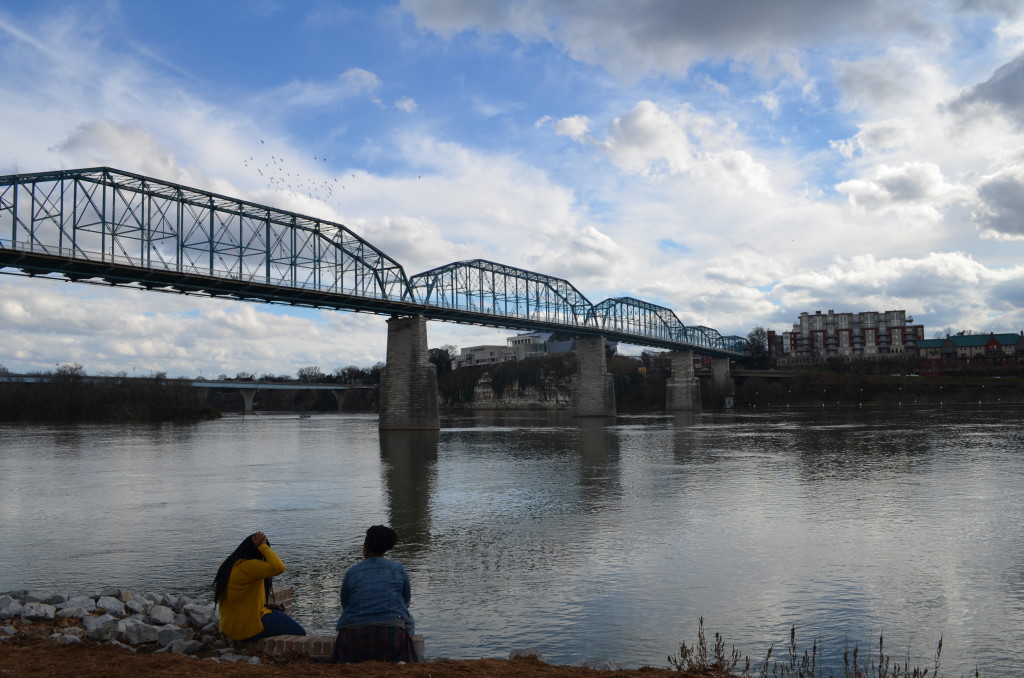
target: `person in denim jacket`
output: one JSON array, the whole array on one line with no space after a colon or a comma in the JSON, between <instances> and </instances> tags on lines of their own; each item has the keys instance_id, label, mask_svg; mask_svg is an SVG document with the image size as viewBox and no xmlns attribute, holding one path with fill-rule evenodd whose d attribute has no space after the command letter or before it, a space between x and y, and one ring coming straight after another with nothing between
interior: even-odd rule
<instances>
[{"instance_id":1,"label":"person in denim jacket","mask_svg":"<svg viewBox=\"0 0 1024 678\"><path fill-rule=\"evenodd\" d=\"M367 530L363 548L363 561L349 568L344 576L340 591L342 613L336 626L338 632L334 646L334 660L339 663L352 663L370 660L408 663L418 661L413 641L414 621L408 610L411 594L410 580L403 565L383 556L397 543L397 535L392 528L377 524Z\"/></svg>"}]
</instances>

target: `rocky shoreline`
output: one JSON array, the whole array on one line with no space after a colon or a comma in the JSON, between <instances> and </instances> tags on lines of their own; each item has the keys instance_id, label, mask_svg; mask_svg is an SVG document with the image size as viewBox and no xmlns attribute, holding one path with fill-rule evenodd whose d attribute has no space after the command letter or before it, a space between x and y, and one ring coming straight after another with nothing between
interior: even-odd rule
<instances>
[{"instance_id":1,"label":"rocky shoreline","mask_svg":"<svg viewBox=\"0 0 1024 678\"><path fill-rule=\"evenodd\" d=\"M16 640L19 635L39 635L31 632L42 625L47 625L51 631L48 640L59 645L74 645L86 641L119 648L132 652L169 653L222 662L260 663L260 657L248 654L244 648L225 638L220 632L216 607L209 601L164 593L137 594L125 588L108 587L90 594L68 594L22 590L0 593L0 640Z\"/></svg>"},{"instance_id":2,"label":"rocky shoreline","mask_svg":"<svg viewBox=\"0 0 1024 678\"><path fill-rule=\"evenodd\" d=\"M175 655L214 662L241 664L322 663L307 652L269 652L268 640L257 643L239 643L226 638L219 629L219 614L214 604L207 600L164 593L136 593L123 587L107 587L91 593L69 594L39 591L17 590L0 593L0 645L88 646L122 650L138 655ZM577 668L594 671L615 672L623 670L612 658L589 659L576 667L557 667L566 671ZM526 660L555 669L555 665L547 665L539 648L518 648L510 651L509 660ZM500 661L501 660L462 660L456 663Z\"/></svg>"}]
</instances>

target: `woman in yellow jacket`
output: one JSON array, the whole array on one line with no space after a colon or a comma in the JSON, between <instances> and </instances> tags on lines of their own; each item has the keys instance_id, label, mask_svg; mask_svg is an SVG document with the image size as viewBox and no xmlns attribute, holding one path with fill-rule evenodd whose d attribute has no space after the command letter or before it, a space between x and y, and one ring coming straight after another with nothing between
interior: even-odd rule
<instances>
[{"instance_id":1,"label":"woman in yellow jacket","mask_svg":"<svg viewBox=\"0 0 1024 678\"><path fill-rule=\"evenodd\" d=\"M257 532L245 539L219 567L214 583L215 601L220 610L220 627L225 636L235 641L251 641L275 635L307 635L302 626L282 611L270 609L266 602L272 591L272 577L285 572L285 565L271 548L264 532Z\"/></svg>"}]
</instances>

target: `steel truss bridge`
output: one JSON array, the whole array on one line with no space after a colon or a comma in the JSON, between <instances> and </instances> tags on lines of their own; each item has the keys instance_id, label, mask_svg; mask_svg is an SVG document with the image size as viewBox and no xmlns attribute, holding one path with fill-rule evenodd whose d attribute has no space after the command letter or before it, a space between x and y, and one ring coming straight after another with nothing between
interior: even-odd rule
<instances>
[{"instance_id":1,"label":"steel truss bridge","mask_svg":"<svg viewBox=\"0 0 1024 678\"><path fill-rule=\"evenodd\" d=\"M630 297L611 298L594 304L566 280L484 260L459 261L408 277L400 263L343 225L115 169L95 168L0 176L0 272L31 275L59 274L69 280L316 308L414 316L443 321L522 330L594 336L630 344L745 360L747 343L744 337L724 336L709 327L684 325L671 309Z\"/></svg>"}]
</instances>

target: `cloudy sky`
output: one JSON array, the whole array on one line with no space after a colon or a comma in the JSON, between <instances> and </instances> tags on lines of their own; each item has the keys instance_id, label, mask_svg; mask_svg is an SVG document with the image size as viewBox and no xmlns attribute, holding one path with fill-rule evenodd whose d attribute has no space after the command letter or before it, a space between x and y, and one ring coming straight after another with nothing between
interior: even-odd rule
<instances>
[{"instance_id":1,"label":"cloudy sky","mask_svg":"<svg viewBox=\"0 0 1024 678\"><path fill-rule=\"evenodd\" d=\"M1018 333L1024 324L1024 5L1016 0L847 0L841 3L656 0L402 0L398 2L200 1L165 3L0 0L0 174L106 165L344 223L399 261L410 275L453 261L482 258L568 279L593 302L629 295L673 308L682 321L744 336L755 325L786 331L801 312L905 309L932 336L945 328ZM0 362L13 371L44 370L62 362L80 361L88 373L164 371L171 375L293 373L300 366L369 366L385 358L385 318L352 313L290 309L0 275ZM430 346L504 343L507 332L430 323ZM336 179L344 188L327 193L314 189Z\"/></svg>"}]
</instances>

